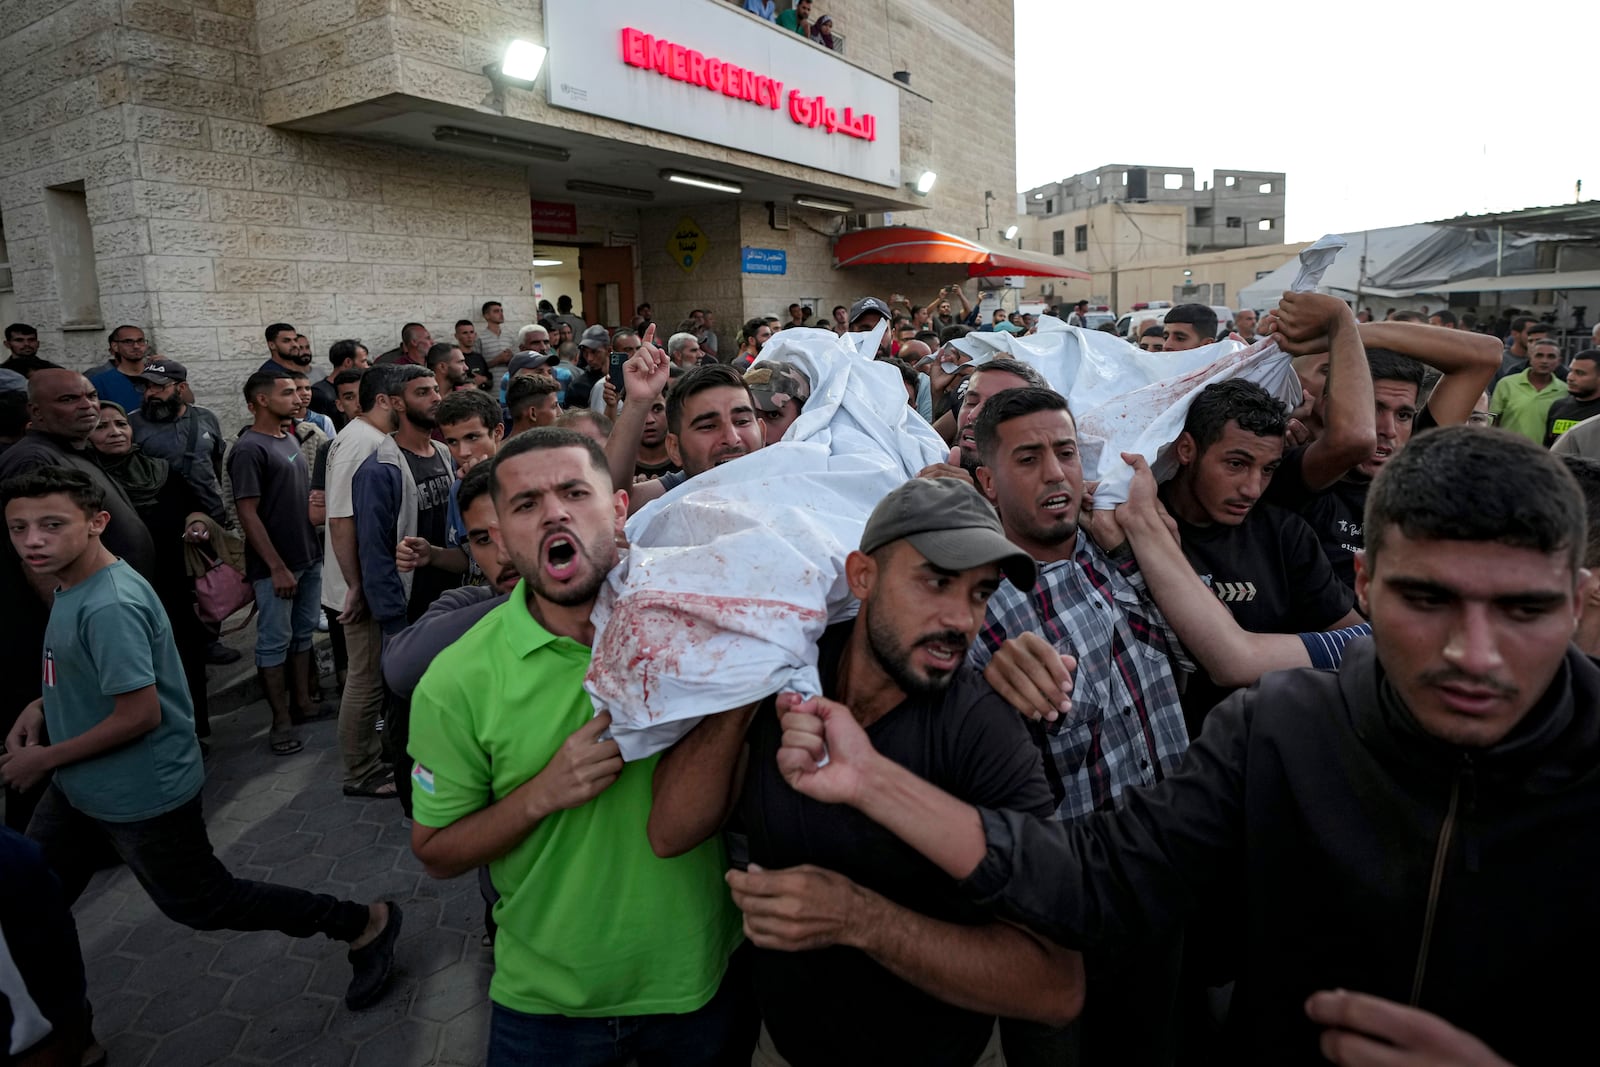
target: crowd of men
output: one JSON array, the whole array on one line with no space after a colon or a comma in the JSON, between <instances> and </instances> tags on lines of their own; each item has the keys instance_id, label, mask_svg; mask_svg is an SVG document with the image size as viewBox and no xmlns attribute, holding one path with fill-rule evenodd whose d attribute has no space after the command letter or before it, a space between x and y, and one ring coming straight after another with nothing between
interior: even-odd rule
<instances>
[{"instance_id":1,"label":"crowd of men","mask_svg":"<svg viewBox=\"0 0 1600 1067\"><path fill-rule=\"evenodd\" d=\"M166 916L197 929L269 929L349 943L352 1010L380 1000L401 944L401 901L357 902L234 877L213 855L199 802L209 735L205 668L228 655L205 612L218 570L235 572L236 608L252 602L266 751L295 759L304 722L336 718L345 796L400 805L419 861L437 879L478 872L494 963L488 1063L863 1064L1557 1063L1581 1050L1593 980L1556 962L1600 935L1591 901L1600 824L1600 591L1600 341L1566 360L1538 319L1517 317L1503 341L1442 322L1370 321L1333 296L1291 293L1261 316L1183 304L1129 340L1152 352L1271 338L1292 357L1305 399L1295 410L1243 378L1208 386L1193 399L1162 485L1138 455L1127 503L1095 510L1069 402L1026 361L972 356L956 343L973 330L1028 334L1034 317L1002 312L983 324L959 285L921 305L869 296L821 314L799 303L723 338L705 309L663 332L647 304L622 328L587 324L566 297L518 330L491 301L444 340L408 322L389 351L337 340L321 365L293 324L267 326L261 364L237 386L250 418L239 426L198 405L185 365L157 354L137 325L110 331L107 362L84 373L49 360L30 326L7 326L0 380L0 502L7 516L5 829L0 839L0 994L10 1006L11 1051L75 1061L96 1051L70 908L108 852L120 857ZM626 547L627 518L708 471L785 440L813 390L800 366L759 356L781 330L868 334L882 326L876 354L952 453L879 501L842 575L860 609L818 640L820 690L716 709L665 753L626 763L586 693L596 596ZM334 677L316 669L317 632L332 645Z\"/></svg>"}]
</instances>

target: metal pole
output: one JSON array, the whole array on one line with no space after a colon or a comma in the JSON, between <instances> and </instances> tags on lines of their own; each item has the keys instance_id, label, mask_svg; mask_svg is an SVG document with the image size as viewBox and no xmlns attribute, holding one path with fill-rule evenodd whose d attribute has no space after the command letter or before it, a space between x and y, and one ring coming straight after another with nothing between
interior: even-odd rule
<instances>
[{"instance_id":1,"label":"metal pole","mask_svg":"<svg viewBox=\"0 0 1600 1067\"><path fill-rule=\"evenodd\" d=\"M1497 277L1502 276L1503 246L1503 224L1499 224L1497 228L1496 276Z\"/></svg>"},{"instance_id":2,"label":"metal pole","mask_svg":"<svg viewBox=\"0 0 1600 1067\"><path fill-rule=\"evenodd\" d=\"M1368 259L1367 255L1369 240L1369 231L1363 231L1363 251L1359 261L1356 294L1356 310L1359 314L1361 307L1364 279L1367 272L1367 265Z\"/></svg>"}]
</instances>

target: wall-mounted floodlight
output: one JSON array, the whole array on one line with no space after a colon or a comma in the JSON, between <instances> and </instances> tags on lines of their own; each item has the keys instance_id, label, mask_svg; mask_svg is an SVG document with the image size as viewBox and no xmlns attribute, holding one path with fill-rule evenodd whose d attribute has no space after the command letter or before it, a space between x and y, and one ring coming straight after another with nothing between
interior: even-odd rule
<instances>
[{"instance_id":1,"label":"wall-mounted floodlight","mask_svg":"<svg viewBox=\"0 0 1600 1067\"><path fill-rule=\"evenodd\" d=\"M508 82L525 87L531 86L536 80L547 54L547 49L524 39L514 39L507 46L500 63L487 65L484 70L491 79Z\"/></svg>"},{"instance_id":2,"label":"wall-mounted floodlight","mask_svg":"<svg viewBox=\"0 0 1600 1067\"><path fill-rule=\"evenodd\" d=\"M1019 227L1014 224L1005 229L1003 233L1003 237L1007 242L1015 239L1019 231Z\"/></svg>"},{"instance_id":3,"label":"wall-mounted floodlight","mask_svg":"<svg viewBox=\"0 0 1600 1067\"><path fill-rule=\"evenodd\" d=\"M923 170L914 185L915 193L925 196L930 193L937 179L937 173L931 170Z\"/></svg>"}]
</instances>

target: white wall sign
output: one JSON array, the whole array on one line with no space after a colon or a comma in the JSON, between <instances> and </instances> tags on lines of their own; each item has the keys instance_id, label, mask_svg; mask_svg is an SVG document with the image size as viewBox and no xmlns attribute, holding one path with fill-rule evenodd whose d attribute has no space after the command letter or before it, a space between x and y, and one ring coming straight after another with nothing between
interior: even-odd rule
<instances>
[{"instance_id":1,"label":"white wall sign","mask_svg":"<svg viewBox=\"0 0 1600 1067\"><path fill-rule=\"evenodd\" d=\"M763 24L729 6L692 0L545 0L548 94L552 104L893 187L900 186L899 89L774 24Z\"/></svg>"}]
</instances>

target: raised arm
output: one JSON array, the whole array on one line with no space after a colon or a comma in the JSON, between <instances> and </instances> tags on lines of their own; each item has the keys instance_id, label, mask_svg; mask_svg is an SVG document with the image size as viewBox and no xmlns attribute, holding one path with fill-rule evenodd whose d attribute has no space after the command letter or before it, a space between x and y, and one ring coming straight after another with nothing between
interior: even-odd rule
<instances>
[{"instance_id":1,"label":"raised arm","mask_svg":"<svg viewBox=\"0 0 1600 1067\"><path fill-rule=\"evenodd\" d=\"M633 480L645 422L649 412L650 403L624 404L618 414L606 444L605 450L614 486L628 490L630 515L664 493L657 478L634 486ZM624 386L627 396L653 398L660 394L670 378L670 362L665 352L653 344L654 324L647 329L640 347L623 367Z\"/></svg>"},{"instance_id":2,"label":"raised arm","mask_svg":"<svg viewBox=\"0 0 1600 1067\"><path fill-rule=\"evenodd\" d=\"M1273 338L1284 351L1297 356L1327 350L1330 356L1322 413L1323 433L1307 447L1302 463L1302 478L1308 491L1321 491L1339 480L1352 468L1367 460L1376 448L1375 399L1360 328L1348 306L1342 300L1323 294L1285 292L1276 315L1280 328Z\"/></svg>"},{"instance_id":3,"label":"raised arm","mask_svg":"<svg viewBox=\"0 0 1600 1067\"><path fill-rule=\"evenodd\" d=\"M1503 352L1499 341L1492 336L1466 331L1445 329L1416 323L1377 322L1359 325L1363 345L1388 349L1418 360L1443 373L1427 402L1427 408L1440 426L1464 424L1480 396L1488 387L1499 367Z\"/></svg>"}]
</instances>

